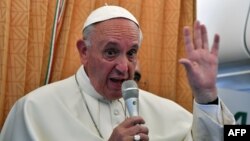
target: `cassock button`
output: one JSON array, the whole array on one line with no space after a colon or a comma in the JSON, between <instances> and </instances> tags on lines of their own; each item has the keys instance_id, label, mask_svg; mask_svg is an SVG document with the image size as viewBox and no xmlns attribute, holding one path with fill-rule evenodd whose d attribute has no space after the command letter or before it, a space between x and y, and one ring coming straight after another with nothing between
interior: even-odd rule
<instances>
[{"instance_id":1,"label":"cassock button","mask_svg":"<svg viewBox=\"0 0 250 141\"><path fill-rule=\"evenodd\" d=\"M114 111L114 115L119 115L119 112L116 108Z\"/></svg>"}]
</instances>

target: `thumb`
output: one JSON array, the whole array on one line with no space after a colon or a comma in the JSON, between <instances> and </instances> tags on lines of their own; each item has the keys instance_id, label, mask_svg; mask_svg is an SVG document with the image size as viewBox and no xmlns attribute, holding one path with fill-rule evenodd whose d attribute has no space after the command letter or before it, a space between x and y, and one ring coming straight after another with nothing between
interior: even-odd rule
<instances>
[{"instance_id":1,"label":"thumb","mask_svg":"<svg viewBox=\"0 0 250 141\"><path fill-rule=\"evenodd\" d=\"M191 61L185 58L181 58L179 61L179 63L183 65L184 66L186 71L189 72L192 70L192 66Z\"/></svg>"}]
</instances>

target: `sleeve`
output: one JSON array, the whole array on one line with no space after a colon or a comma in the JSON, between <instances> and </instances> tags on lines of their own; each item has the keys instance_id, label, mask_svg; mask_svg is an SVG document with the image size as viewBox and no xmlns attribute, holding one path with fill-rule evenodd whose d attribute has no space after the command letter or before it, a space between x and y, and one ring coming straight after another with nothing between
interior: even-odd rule
<instances>
[{"instance_id":1,"label":"sleeve","mask_svg":"<svg viewBox=\"0 0 250 141\"><path fill-rule=\"evenodd\" d=\"M1 132L0 141L30 141L34 140L30 134L30 133L26 124L26 121L24 117L24 107L23 109L24 102L23 100L19 100L19 101L15 103L7 117L4 124Z\"/></svg>"},{"instance_id":2,"label":"sleeve","mask_svg":"<svg viewBox=\"0 0 250 141\"><path fill-rule=\"evenodd\" d=\"M219 104L217 105L203 105L199 104L194 101L193 118L192 132L193 140L196 141L206 140L209 141L223 141L223 125L228 124L235 124L235 120L233 115L225 105L221 99L219 99Z\"/></svg>"}]
</instances>

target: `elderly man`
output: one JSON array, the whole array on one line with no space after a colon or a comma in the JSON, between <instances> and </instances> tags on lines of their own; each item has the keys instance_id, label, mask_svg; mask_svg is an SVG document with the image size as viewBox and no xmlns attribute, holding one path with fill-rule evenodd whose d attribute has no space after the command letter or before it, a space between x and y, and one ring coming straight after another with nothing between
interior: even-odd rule
<instances>
[{"instance_id":1,"label":"elderly man","mask_svg":"<svg viewBox=\"0 0 250 141\"><path fill-rule=\"evenodd\" d=\"M137 61L137 54L142 41L142 34L139 23L131 13L122 7L114 6L104 6L95 10L90 14L85 23L83 29L83 38L77 42L77 46L82 64L76 74L64 80L47 85L31 92L16 102L9 114L7 118L1 133L0 141L102 141L106 140L113 141L126 141L141 140L145 141L149 140L156 141L201 141L205 140L210 141L223 141L223 124L235 124L233 116L217 95L216 86L216 76L218 64L217 58L218 56L219 36L216 34L211 53L208 48L208 42L206 28L197 21L194 27L195 38L193 43L189 28L185 26L184 31L185 44L187 53L187 58L183 58L179 61L185 66L194 98L194 108L193 115L174 102L167 99L162 98L143 90L139 89L139 116L128 116L128 112L122 97L121 87L124 81L133 79Z\"/></svg>"}]
</instances>

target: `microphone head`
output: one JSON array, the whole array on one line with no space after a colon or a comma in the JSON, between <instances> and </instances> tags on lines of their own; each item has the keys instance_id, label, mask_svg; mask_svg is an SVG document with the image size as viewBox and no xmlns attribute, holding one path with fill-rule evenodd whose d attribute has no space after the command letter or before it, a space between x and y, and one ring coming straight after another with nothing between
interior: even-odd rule
<instances>
[{"instance_id":1,"label":"microphone head","mask_svg":"<svg viewBox=\"0 0 250 141\"><path fill-rule=\"evenodd\" d=\"M139 114L139 110L138 99L139 91L137 85L137 83L133 80L127 80L122 83L122 95L125 101L126 105L127 108L130 116L138 116Z\"/></svg>"},{"instance_id":2,"label":"microphone head","mask_svg":"<svg viewBox=\"0 0 250 141\"><path fill-rule=\"evenodd\" d=\"M122 84L122 95L125 100L129 98L138 98L139 92L137 84L134 80L126 80L128 81L124 81Z\"/></svg>"}]
</instances>

